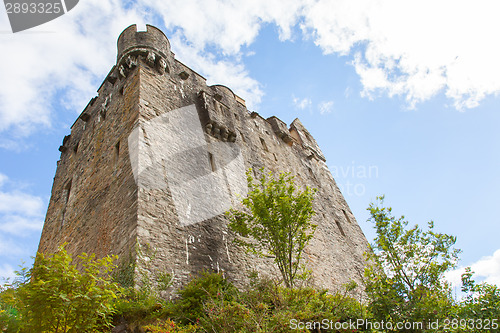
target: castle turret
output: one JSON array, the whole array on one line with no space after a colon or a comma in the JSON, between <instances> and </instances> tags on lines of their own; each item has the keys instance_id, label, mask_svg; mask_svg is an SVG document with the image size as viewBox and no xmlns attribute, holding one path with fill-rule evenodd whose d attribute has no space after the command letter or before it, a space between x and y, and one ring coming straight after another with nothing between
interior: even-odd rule
<instances>
[{"instance_id":1,"label":"castle turret","mask_svg":"<svg viewBox=\"0 0 500 333\"><path fill-rule=\"evenodd\" d=\"M168 39L162 31L155 27L150 25L146 25L148 31L137 31L137 26L134 24L124 30L120 35L117 42L117 46L118 50L117 55L117 63L120 63L120 59L125 56L130 52L146 50L156 52L167 59L170 55L171 50L170 47L170 43Z\"/></svg>"}]
</instances>

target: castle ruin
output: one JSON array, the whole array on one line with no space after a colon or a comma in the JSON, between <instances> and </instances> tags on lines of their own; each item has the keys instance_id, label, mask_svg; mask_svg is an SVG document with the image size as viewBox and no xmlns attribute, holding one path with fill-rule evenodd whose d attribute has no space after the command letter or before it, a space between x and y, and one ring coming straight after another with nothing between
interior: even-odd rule
<instances>
[{"instance_id":1,"label":"castle ruin","mask_svg":"<svg viewBox=\"0 0 500 333\"><path fill-rule=\"evenodd\" d=\"M272 258L260 258L246 253L232 242L235 235L228 230L224 212L238 203L238 199L247 193L245 170L252 168L257 174L260 168L275 172L292 172L299 186L307 185L318 189L314 203L316 214L312 221L318 226L313 239L305 250L305 261L315 285L335 290L350 280L361 281L364 263L363 254L369 247L366 239L328 169L325 158L315 140L297 118L289 127L277 117L264 118L257 113L248 111L244 100L222 85L207 86L205 78L175 59L168 40L162 31L148 24L147 31L138 31L133 24L119 35L117 61L98 90L98 95L91 100L71 127L71 134L65 137L60 148L61 156L58 162L49 205L39 247L39 252L54 252L61 243L67 242L67 250L75 255L85 252L103 256L116 253L122 266L131 261L136 272L166 272L173 277L173 291L181 286L200 270L206 269L225 272L228 278L237 283L245 281L249 270L271 275L276 273Z\"/></svg>"}]
</instances>

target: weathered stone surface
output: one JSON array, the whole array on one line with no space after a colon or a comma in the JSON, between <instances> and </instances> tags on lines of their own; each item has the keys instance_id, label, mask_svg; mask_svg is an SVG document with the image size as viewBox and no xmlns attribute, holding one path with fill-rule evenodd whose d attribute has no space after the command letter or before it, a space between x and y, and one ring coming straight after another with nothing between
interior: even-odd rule
<instances>
[{"instance_id":1,"label":"weathered stone surface","mask_svg":"<svg viewBox=\"0 0 500 333\"><path fill-rule=\"evenodd\" d=\"M147 32L137 32L134 25L124 31L118 40L117 62L111 71L112 79L106 79L98 90L98 95L84 110L85 116L78 118L63 144L39 248L41 252L53 251L65 241L71 253L91 252L101 256L117 254L122 262L137 260L137 271L165 272L174 275L172 290L176 290L201 269L223 271L237 284L246 280L248 270L256 270L263 274L278 275L271 258L258 258L247 254L233 243L234 236L227 228L227 221L222 212L232 206L238 206L238 197L246 193L245 169L252 168L257 175L261 166L274 172L290 171L300 184L318 188L314 206L317 213L313 220L318 226L315 236L304 252L308 267L313 271L313 284L334 290L351 279L360 282L363 270L363 252L369 247L364 236L325 163L325 158L315 140L297 118L288 129L285 123L274 117L266 119L246 109L244 101L225 86L207 86L204 78L175 59L167 39L159 29L149 26Z\"/></svg>"}]
</instances>

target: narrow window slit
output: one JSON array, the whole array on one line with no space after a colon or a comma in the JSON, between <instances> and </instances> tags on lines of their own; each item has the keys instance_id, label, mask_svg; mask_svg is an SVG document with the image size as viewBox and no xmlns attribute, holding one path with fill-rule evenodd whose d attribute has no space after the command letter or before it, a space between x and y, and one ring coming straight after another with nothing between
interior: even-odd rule
<instances>
[{"instance_id":1,"label":"narrow window slit","mask_svg":"<svg viewBox=\"0 0 500 333\"><path fill-rule=\"evenodd\" d=\"M115 146L115 150L114 159L115 165L118 162L120 153L120 141L118 141Z\"/></svg>"},{"instance_id":2,"label":"narrow window slit","mask_svg":"<svg viewBox=\"0 0 500 333\"><path fill-rule=\"evenodd\" d=\"M261 143L265 151L267 152L269 151L266 143L264 139L260 138Z\"/></svg>"},{"instance_id":3,"label":"narrow window slit","mask_svg":"<svg viewBox=\"0 0 500 333\"><path fill-rule=\"evenodd\" d=\"M213 155L212 153L208 153L209 155L209 161L211 168L212 172L215 172L216 171L216 167Z\"/></svg>"},{"instance_id":4,"label":"narrow window slit","mask_svg":"<svg viewBox=\"0 0 500 333\"><path fill-rule=\"evenodd\" d=\"M343 237L346 237L345 232L344 232L342 227L340 223L341 222L335 221L338 228Z\"/></svg>"},{"instance_id":5,"label":"narrow window slit","mask_svg":"<svg viewBox=\"0 0 500 333\"><path fill-rule=\"evenodd\" d=\"M69 201L71 192L72 180L70 180L64 187L63 193L64 207L63 205L62 218L61 227L63 227L65 225L66 221L66 216L67 208Z\"/></svg>"}]
</instances>

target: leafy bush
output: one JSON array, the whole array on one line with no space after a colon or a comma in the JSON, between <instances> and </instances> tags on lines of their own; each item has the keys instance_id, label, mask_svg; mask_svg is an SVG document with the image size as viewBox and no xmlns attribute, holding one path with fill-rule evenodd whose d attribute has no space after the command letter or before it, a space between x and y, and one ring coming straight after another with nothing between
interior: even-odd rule
<instances>
[{"instance_id":1,"label":"leafy bush","mask_svg":"<svg viewBox=\"0 0 500 333\"><path fill-rule=\"evenodd\" d=\"M184 288L179 291L180 298L166 311L171 311L171 315L181 322L186 324L199 322L200 318L204 317L205 304L210 300L220 297L222 297L224 301L231 301L239 291L221 275L223 274L211 273L205 271L200 273L200 275L189 282Z\"/></svg>"},{"instance_id":2,"label":"leafy bush","mask_svg":"<svg viewBox=\"0 0 500 333\"><path fill-rule=\"evenodd\" d=\"M467 295L456 305L456 312L453 320L458 323L458 329L453 332L473 332L475 327L477 332L485 331L486 329L479 329L480 325L491 328L491 332L500 332L500 289L498 286L486 283L485 282L477 284L472 278L473 273L468 266L465 272L462 276L462 291Z\"/></svg>"},{"instance_id":3,"label":"leafy bush","mask_svg":"<svg viewBox=\"0 0 500 333\"><path fill-rule=\"evenodd\" d=\"M198 326L189 324L187 325L178 324L168 318L167 320L160 320L153 324L147 325L142 327L146 332L155 333L193 333L198 331Z\"/></svg>"},{"instance_id":4,"label":"leafy bush","mask_svg":"<svg viewBox=\"0 0 500 333\"><path fill-rule=\"evenodd\" d=\"M18 331L20 327L20 321L19 314L16 308L12 306L14 295L14 289L10 288L4 290L0 285L0 332L9 333L19 332Z\"/></svg>"},{"instance_id":5,"label":"leafy bush","mask_svg":"<svg viewBox=\"0 0 500 333\"><path fill-rule=\"evenodd\" d=\"M122 289L115 303L115 317L122 317L129 321L141 321L154 319L158 318L167 304L164 300L158 297L155 293L144 290L144 288L136 289L131 287Z\"/></svg>"},{"instance_id":6,"label":"leafy bush","mask_svg":"<svg viewBox=\"0 0 500 333\"><path fill-rule=\"evenodd\" d=\"M97 261L94 255L81 254L78 258L78 262L82 270L77 270L77 265L62 245L56 253L48 255L39 253L36 258L34 266L27 272L27 278L25 282L18 285L16 289L12 289L13 295L10 305L17 309L21 324L21 332L49 332L53 333L66 332L95 332L111 325L111 316L114 311L113 304L119 287L111 281L110 272L113 268L113 257L106 257Z\"/></svg>"},{"instance_id":7,"label":"leafy bush","mask_svg":"<svg viewBox=\"0 0 500 333\"><path fill-rule=\"evenodd\" d=\"M204 272L200 277L194 279L179 292L180 298L169 308L164 312L164 316L178 320L182 323L194 323L204 332L224 333L241 332L302 332L291 328L292 319L303 322L320 322L325 319L332 322L345 321L352 319L364 318L364 308L359 302L344 294L328 294L326 290L317 290L313 288L286 288L271 280L254 278L245 290L239 291L220 274ZM320 332L328 332L327 329Z\"/></svg>"},{"instance_id":8,"label":"leafy bush","mask_svg":"<svg viewBox=\"0 0 500 333\"><path fill-rule=\"evenodd\" d=\"M111 280L110 272L114 268L112 256L97 260L94 256L83 254L74 262L62 246L54 255L38 254L33 269L22 268L15 283L0 286L0 331L5 333L24 332L107 332L113 319L129 326L130 331L143 331L153 333L180 333L211 332L216 333L249 332L352 332L352 330L320 327L293 327L292 323L347 323L361 319L374 322L387 321L409 321L448 320L450 324L446 330L442 325L434 332L475 332L474 329L463 328L462 321L469 325L471 321L493 324L493 320L500 321L500 289L496 286L484 283L476 284L469 268L462 277L464 300L454 302L449 293L449 288L442 279L443 272L454 266L458 251L452 248L456 238L434 232L432 222L425 231L417 227L406 229L408 223L402 218L396 219L391 214L391 209L372 205L370 209L377 231L373 253L367 254L372 264L365 272L368 301L366 305L347 295L358 286L354 282L344 285L345 293L331 293L310 287L283 287L279 281L258 278L256 272L250 276L250 283L240 291L219 273L203 272L178 291L178 297L172 301L162 300L160 295L172 285L173 274L162 272L151 273L149 269L142 269L134 277L135 267L132 256L115 273L115 278L129 287L121 288ZM138 249L135 256L140 260L155 255ZM492 324L490 332L500 332ZM459 328L450 326L458 319ZM140 285L133 285L136 279Z\"/></svg>"}]
</instances>

